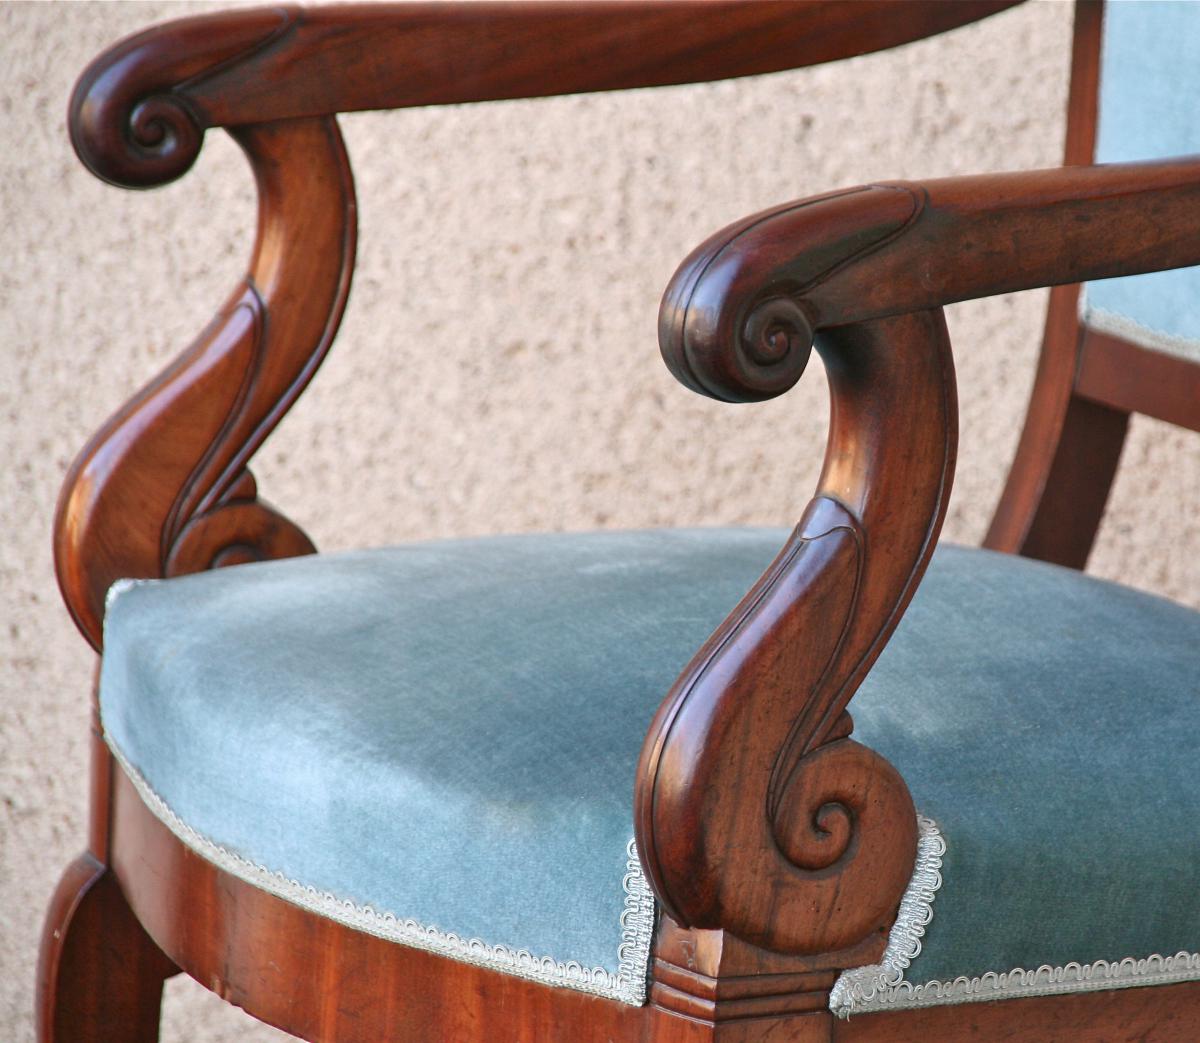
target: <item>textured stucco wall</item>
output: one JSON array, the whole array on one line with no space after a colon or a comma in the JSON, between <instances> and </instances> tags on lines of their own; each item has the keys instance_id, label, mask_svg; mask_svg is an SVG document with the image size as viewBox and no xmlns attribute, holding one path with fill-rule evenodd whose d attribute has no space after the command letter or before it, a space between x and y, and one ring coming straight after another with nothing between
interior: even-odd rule
<instances>
[{"instance_id":1,"label":"textured stucco wall","mask_svg":"<svg viewBox=\"0 0 1200 1043\"><path fill-rule=\"evenodd\" d=\"M677 262L706 234L740 215L790 198L863 181L1053 165L1060 151L1071 8L1067 3L1037 2L944 37L852 62L722 85L344 118L343 124L358 178L362 220L359 268L339 343L312 388L255 464L263 492L328 548L504 530L792 521L819 467L827 409L819 365L784 399L756 407L719 406L681 389L659 363L654 337L657 297ZM194 172L175 185L145 195L112 189L91 178L71 155L62 119L72 78L99 49L143 25L216 4L0 4L0 447L0 590L0 1039L30 1040L33 966L40 917L58 871L83 844L89 655L58 600L47 546L54 496L69 459L99 422L205 323L245 263L253 222L252 189L234 145L213 133ZM962 451L947 537L978 542L1013 451L1032 374L1045 295L1038 292L952 308L962 402ZM1200 460L1191 437L1153 423L1137 425L1093 570L1200 604ZM166 1040L281 1039L185 981L169 987Z\"/></svg>"}]
</instances>

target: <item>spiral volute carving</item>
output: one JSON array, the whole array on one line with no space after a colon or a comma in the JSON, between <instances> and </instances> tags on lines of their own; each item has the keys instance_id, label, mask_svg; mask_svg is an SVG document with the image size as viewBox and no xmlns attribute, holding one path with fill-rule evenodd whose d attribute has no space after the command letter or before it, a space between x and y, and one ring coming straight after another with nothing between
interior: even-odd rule
<instances>
[{"instance_id":1,"label":"spiral volute carving","mask_svg":"<svg viewBox=\"0 0 1200 1043\"><path fill-rule=\"evenodd\" d=\"M309 537L294 523L259 501L240 501L223 505L190 521L171 548L164 571L167 576L183 575L229 565L314 554L316 549Z\"/></svg>"},{"instance_id":2,"label":"spiral volute carving","mask_svg":"<svg viewBox=\"0 0 1200 1043\"><path fill-rule=\"evenodd\" d=\"M807 316L799 305L788 298L774 297L760 302L751 309L742 327L741 334L734 346L742 379L741 390L747 397L763 398L776 396L790 389L802 376L810 356L813 343L813 332Z\"/></svg>"},{"instance_id":3,"label":"spiral volute carving","mask_svg":"<svg viewBox=\"0 0 1200 1043\"><path fill-rule=\"evenodd\" d=\"M69 124L72 143L79 158L93 174L111 183L127 188L144 188L165 184L185 174L195 162L203 143L204 129L184 98L171 93L167 85L152 85L148 91L138 77L128 79L128 60L108 68L89 68L76 86L71 103Z\"/></svg>"},{"instance_id":4,"label":"spiral volute carving","mask_svg":"<svg viewBox=\"0 0 1200 1043\"><path fill-rule=\"evenodd\" d=\"M900 898L906 878L900 875L890 889L880 885L889 878L888 865L911 865L915 855L915 840L911 831L895 829L897 825L914 823L916 811L905 783L893 766L877 753L847 738L818 748L800 761L772 813L772 834L780 852L795 871L793 887L807 895L818 921L824 913L835 919L841 932L867 934L873 925L885 920ZM773 925L776 942L812 945L812 927L805 917ZM833 892L808 884L812 874L823 874L836 869L838 888ZM797 930L795 939L786 938L788 922L794 922Z\"/></svg>"},{"instance_id":5,"label":"spiral volute carving","mask_svg":"<svg viewBox=\"0 0 1200 1043\"><path fill-rule=\"evenodd\" d=\"M180 97L169 95L156 95L137 104L133 109L129 123L131 151L136 151L140 169L159 183L173 179L185 173L195 161L202 145L204 131Z\"/></svg>"},{"instance_id":6,"label":"spiral volute carving","mask_svg":"<svg viewBox=\"0 0 1200 1043\"><path fill-rule=\"evenodd\" d=\"M165 184L187 173L198 157L209 120L205 114L203 83L205 74L257 49L294 17L288 9L260 9L222 15L218 26L204 17L187 19L128 38L103 53L86 69L73 90L69 112L70 136L78 157L97 177L124 188L145 188Z\"/></svg>"},{"instance_id":7,"label":"spiral volute carving","mask_svg":"<svg viewBox=\"0 0 1200 1043\"><path fill-rule=\"evenodd\" d=\"M837 864L849 848L854 832L854 810L837 798L827 801L806 815L802 813L800 822L787 829L780 829L780 823L776 820L776 841L781 850L793 865L809 871L820 871Z\"/></svg>"}]
</instances>

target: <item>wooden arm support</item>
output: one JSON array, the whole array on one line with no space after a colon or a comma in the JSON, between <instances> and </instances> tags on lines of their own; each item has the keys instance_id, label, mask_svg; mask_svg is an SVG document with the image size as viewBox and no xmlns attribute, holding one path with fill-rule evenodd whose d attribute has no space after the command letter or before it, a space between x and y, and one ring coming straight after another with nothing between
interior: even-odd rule
<instances>
[{"instance_id":1,"label":"wooden arm support","mask_svg":"<svg viewBox=\"0 0 1200 1043\"><path fill-rule=\"evenodd\" d=\"M131 37L99 57L81 76L71 103L71 138L82 161L100 177L132 188L160 184L184 174L198 155L205 129L364 110L539 96L705 81L781 70L883 49L953 28L1021 2L1016 0L864 0L850 5L834 0L600 0L583 2L382 3L307 9L287 5L182 19Z\"/></svg>"},{"instance_id":2,"label":"wooden arm support","mask_svg":"<svg viewBox=\"0 0 1200 1043\"><path fill-rule=\"evenodd\" d=\"M56 568L64 599L85 637L99 649L106 590L118 578L176 575L226 564L313 552L313 545L295 525L258 500L248 460L304 388L331 345L348 294L356 234L355 203L350 169L335 121L326 116L234 131L256 175L259 198L258 234L248 275L195 343L101 428L75 460L60 494L54 537Z\"/></svg>"},{"instance_id":3,"label":"wooden arm support","mask_svg":"<svg viewBox=\"0 0 1200 1043\"><path fill-rule=\"evenodd\" d=\"M941 305L1001 292L1200 263L1200 159L1161 163L1059 170L864 187L794 203L748 218L713 236L684 262L666 292L660 315L660 343L668 366L685 385L717 399L748 402L780 395L800 378L814 343L828 370L832 399L831 430L818 491L780 555L687 667L659 710L643 749L636 796L638 847L666 912L682 927L723 931L776 953L837 955L889 927L914 864L915 812L904 782L885 760L852 740L847 704L897 624L925 569L942 522L952 481L956 435L955 377Z\"/></svg>"}]
</instances>

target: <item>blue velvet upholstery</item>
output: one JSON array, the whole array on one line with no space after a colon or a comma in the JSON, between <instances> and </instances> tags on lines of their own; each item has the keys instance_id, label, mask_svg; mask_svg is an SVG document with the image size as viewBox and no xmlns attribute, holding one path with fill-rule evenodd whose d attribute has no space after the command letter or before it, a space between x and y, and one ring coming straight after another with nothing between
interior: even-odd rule
<instances>
[{"instance_id":1,"label":"blue velvet upholstery","mask_svg":"<svg viewBox=\"0 0 1200 1043\"><path fill-rule=\"evenodd\" d=\"M100 703L107 738L161 816L199 851L298 902L327 891L325 910L380 934L500 966L534 977L639 1002L650 916L626 867L635 763L647 723L674 676L782 545L781 530L713 530L485 538L267 563L131 587L114 598L107 619ZM948 846L924 950L904 975L911 984L1025 967L1200 950L1200 802L1195 751L1200 748L1200 616L1176 605L1050 566L978 551L942 547L891 643L852 704L858 735L901 768L920 811L936 819ZM452 935L485 943L470 950L444 941Z\"/></svg>"},{"instance_id":2,"label":"blue velvet upholstery","mask_svg":"<svg viewBox=\"0 0 1200 1043\"><path fill-rule=\"evenodd\" d=\"M938 822L946 842L942 876L921 952L903 976L909 984L945 983L915 996L902 989L896 1003L992 998L992 981L954 989L948 983L1013 970L1200 952L1200 615L1177 604L1050 565L987 552L942 547L896 633L851 705L858 738L894 762L908 783L918 810ZM1185 961L1178 976L1200 978L1200 956Z\"/></svg>"},{"instance_id":3,"label":"blue velvet upholstery","mask_svg":"<svg viewBox=\"0 0 1200 1043\"><path fill-rule=\"evenodd\" d=\"M101 703L108 740L187 826L238 856L317 890L454 935L608 972L588 978L597 991L640 1000L645 966L618 965L635 765L651 716L677 674L783 544L783 533L758 530L606 534L451 541L254 565L134 587L114 599L107 617Z\"/></svg>"},{"instance_id":4,"label":"blue velvet upholstery","mask_svg":"<svg viewBox=\"0 0 1200 1043\"><path fill-rule=\"evenodd\" d=\"M1119 0L1105 6L1096 162L1124 162L1200 153L1200 35L1200 3L1175 0ZM1085 288L1084 316L1091 325L1154 349L1200 361L1200 267L1093 282Z\"/></svg>"}]
</instances>

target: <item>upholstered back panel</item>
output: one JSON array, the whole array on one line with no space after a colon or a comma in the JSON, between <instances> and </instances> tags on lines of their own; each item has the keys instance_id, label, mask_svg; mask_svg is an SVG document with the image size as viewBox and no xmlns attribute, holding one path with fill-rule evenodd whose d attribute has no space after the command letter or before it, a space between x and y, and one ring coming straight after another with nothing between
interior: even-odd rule
<instances>
[{"instance_id":1,"label":"upholstered back panel","mask_svg":"<svg viewBox=\"0 0 1200 1043\"><path fill-rule=\"evenodd\" d=\"M1132 161L1200 153L1200 3L1174 0L1117 0L1106 4L1102 50L1096 161L1101 163ZM1200 362L1200 267L1095 282L1087 285L1083 298L1083 316L1088 325L1149 348Z\"/></svg>"}]
</instances>

